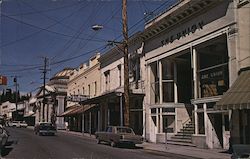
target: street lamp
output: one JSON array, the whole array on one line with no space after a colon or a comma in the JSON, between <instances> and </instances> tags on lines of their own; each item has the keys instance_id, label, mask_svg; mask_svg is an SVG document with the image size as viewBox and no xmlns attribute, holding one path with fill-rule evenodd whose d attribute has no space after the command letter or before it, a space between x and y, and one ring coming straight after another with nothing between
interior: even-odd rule
<instances>
[{"instance_id":1,"label":"street lamp","mask_svg":"<svg viewBox=\"0 0 250 159\"><path fill-rule=\"evenodd\" d=\"M97 25L93 25L92 28L94 31L97 31L102 29L104 27L101 25L95 24Z\"/></svg>"}]
</instances>

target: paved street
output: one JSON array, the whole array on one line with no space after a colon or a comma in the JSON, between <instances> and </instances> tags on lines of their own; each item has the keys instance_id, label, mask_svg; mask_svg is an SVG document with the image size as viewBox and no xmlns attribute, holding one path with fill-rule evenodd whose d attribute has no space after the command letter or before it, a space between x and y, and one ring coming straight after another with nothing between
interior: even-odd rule
<instances>
[{"instance_id":1,"label":"paved street","mask_svg":"<svg viewBox=\"0 0 250 159\"><path fill-rule=\"evenodd\" d=\"M118 148L114 148L104 144L99 145L95 143L95 140L85 137L81 137L59 132L56 136L41 136L35 135L31 129L19 128L6 128L9 130L10 134L9 142L5 149L2 153L2 157L7 158L30 159L44 159L48 158L57 159L69 158L74 159L117 159L115 158L124 159L130 158L133 159L147 159L145 158L164 159L172 158L175 159L187 159L191 157L167 153L145 150L140 147L132 148L124 146Z\"/></svg>"}]
</instances>

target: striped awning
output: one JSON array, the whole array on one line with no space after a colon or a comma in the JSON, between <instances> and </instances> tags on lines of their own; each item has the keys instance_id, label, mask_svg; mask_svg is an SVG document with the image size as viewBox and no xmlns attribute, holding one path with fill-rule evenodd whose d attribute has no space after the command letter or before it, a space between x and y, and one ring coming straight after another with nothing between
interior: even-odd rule
<instances>
[{"instance_id":1,"label":"striped awning","mask_svg":"<svg viewBox=\"0 0 250 159\"><path fill-rule=\"evenodd\" d=\"M248 69L249 70L242 71L236 80L230 88L222 97L216 104L215 109L225 110L232 109L250 109L250 70Z\"/></svg>"}]
</instances>

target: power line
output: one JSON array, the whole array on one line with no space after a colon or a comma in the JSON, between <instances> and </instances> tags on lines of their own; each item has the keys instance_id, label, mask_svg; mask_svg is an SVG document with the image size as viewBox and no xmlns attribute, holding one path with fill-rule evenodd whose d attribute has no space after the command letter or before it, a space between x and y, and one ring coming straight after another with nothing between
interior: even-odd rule
<instances>
[{"instance_id":1,"label":"power line","mask_svg":"<svg viewBox=\"0 0 250 159\"><path fill-rule=\"evenodd\" d=\"M5 47L12 44L17 42L28 38L34 35L35 34L40 33L42 31L47 31L47 32L62 36L67 37L71 37L69 38L75 37L67 34L66 34L54 31L47 29L53 26L58 23L55 23L45 28L40 27L26 22L20 20L9 16L4 14L0 14L7 18L20 23L31 27L33 28L40 29L40 30L29 35L20 39L4 44L3 43L0 47ZM84 40L88 40L98 42L102 42L105 40L97 40L84 38L78 37L75 39Z\"/></svg>"},{"instance_id":2,"label":"power line","mask_svg":"<svg viewBox=\"0 0 250 159\"><path fill-rule=\"evenodd\" d=\"M68 8L73 6L80 5L78 4L83 2L78 1L80 2L74 3L76 4L66 5L61 7L48 9L46 10L40 10L39 12L39 10L31 12L21 13L11 14L8 16L14 16L25 15L36 14L46 12L50 12L61 9L66 8Z\"/></svg>"}]
</instances>

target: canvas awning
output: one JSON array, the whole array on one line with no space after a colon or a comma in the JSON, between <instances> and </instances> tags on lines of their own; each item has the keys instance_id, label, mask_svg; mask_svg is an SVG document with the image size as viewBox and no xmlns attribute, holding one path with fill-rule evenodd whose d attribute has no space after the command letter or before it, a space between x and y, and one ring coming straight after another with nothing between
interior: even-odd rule
<instances>
[{"instance_id":1,"label":"canvas awning","mask_svg":"<svg viewBox=\"0 0 250 159\"><path fill-rule=\"evenodd\" d=\"M70 108L61 114L57 116L59 117L72 116L74 115L79 114L80 114L96 106L95 104L91 104L91 105L78 106Z\"/></svg>"},{"instance_id":2,"label":"canvas awning","mask_svg":"<svg viewBox=\"0 0 250 159\"><path fill-rule=\"evenodd\" d=\"M250 70L248 69L249 70L242 71L236 80L230 88L222 97L216 104L215 109L225 110L232 109L250 109Z\"/></svg>"},{"instance_id":3,"label":"canvas awning","mask_svg":"<svg viewBox=\"0 0 250 159\"><path fill-rule=\"evenodd\" d=\"M70 116L71 112L72 112L79 108L78 106L73 106L69 108L67 109L69 110L67 110L61 114L57 115L59 117Z\"/></svg>"}]
</instances>

